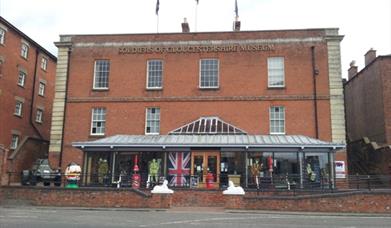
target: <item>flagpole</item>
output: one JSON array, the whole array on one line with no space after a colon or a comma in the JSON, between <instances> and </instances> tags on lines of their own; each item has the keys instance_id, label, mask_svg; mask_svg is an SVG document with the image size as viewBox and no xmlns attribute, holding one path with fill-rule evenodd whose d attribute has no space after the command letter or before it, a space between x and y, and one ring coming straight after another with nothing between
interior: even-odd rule
<instances>
[{"instance_id":1,"label":"flagpole","mask_svg":"<svg viewBox=\"0 0 391 228\"><path fill-rule=\"evenodd\" d=\"M159 33L159 15L157 15L157 33Z\"/></svg>"},{"instance_id":2,"label":"flagpole","mask_svg":"<svg viewBox=\"0 0 391 228\"><path fill-rule=\"evenodd\" d=\"M157 17L157 33L159 33L159 12L160 4L159 0L157 0L156 4L156 8L155 12Z\"/></svg>"},{"instance_id":3,"label":"flagpole","mask_svg":"<svg viewBox=\"0 0 391 228\"><path fill-rule=\"evenodd\" d=\"M197 22L198 8L198 3L196 3L195 16L195 32L197 32Z\"/></svg>"}]
</instances>

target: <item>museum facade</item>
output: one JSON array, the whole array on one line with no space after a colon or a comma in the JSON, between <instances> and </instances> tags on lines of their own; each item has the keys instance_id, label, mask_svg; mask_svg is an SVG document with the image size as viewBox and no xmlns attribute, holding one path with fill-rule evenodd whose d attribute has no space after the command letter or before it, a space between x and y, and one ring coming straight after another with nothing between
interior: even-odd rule
<instances>
[{"instance_id":1,"label":"museum facade","mask_svg":"<svg viewBox=\"0 0 391 228\"><path fill-rule=\"evenodd\" d=\"M272 186L291 184L297 187L316 186L334 187L335 177L334 162L339 155L335 152L344 147L345 135L344 110L340 60L340 42L343 37L338 34L338 29L307 29L298 30L179 33L100 35L62 35L56 44L59 49L56 82L56 91L49 154L51 165L63 169L72 161L82 166L82 181L83 185L106 186L121 182L126 187L126 179L130 180L128 185L133 187L134 175L137 175L138 186L146 187L154 180L166 178L171 186L184 187L212 187L226 186L229 180L246 187L258 187L264 183Z\"/></svg>"}]
</instances>

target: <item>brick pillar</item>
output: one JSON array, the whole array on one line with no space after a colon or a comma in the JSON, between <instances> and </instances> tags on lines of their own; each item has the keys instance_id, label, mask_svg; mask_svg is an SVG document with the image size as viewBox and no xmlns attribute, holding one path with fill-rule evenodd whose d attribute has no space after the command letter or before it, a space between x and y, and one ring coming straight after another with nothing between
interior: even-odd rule
<instances>
[{"instance_id":1,"label":"brick pillar","mask_svg":"<svg viewBox=\"0 0 391 228\"><path fill-rule=\"evenodd\" d=\"M227 209L246 209L244 204L243 199L244 196L240 195L224 195L224 204L225 202L224 208Z\"/></svg>"},{"instance_id":2,"label":"brick pillar","mask_svg":"<svg viewBox=\"0 0 391 228\"><path fill-rule=\"evenodd\" d=\"M171 208L172 202L172 194L152 194L152 197L150 198L148 207L153 208Z\"/></svg>"}]
</instances>

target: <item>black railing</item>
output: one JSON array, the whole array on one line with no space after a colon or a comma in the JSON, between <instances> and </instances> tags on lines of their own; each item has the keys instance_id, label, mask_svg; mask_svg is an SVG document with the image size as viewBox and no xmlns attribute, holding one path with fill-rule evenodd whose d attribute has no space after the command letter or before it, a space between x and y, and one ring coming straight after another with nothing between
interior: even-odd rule
<instances>
[{"instance_id":1,"label":"black railing","mask_svg":"<svg viewBox=\"0 0 391 228\"><path fill-rule=\"evenodd\" d=\"M362 190L391 189L391 175L347 175L343 178L330 179L329 176L312 179L304 175L301 176L297 174L277 175L257 177L243 175L236 175L222 174L218 176L208 175L199 176L195 175L186 175L173 177L168 175L154 177L143 173L136 175L132 174L128 175L121 175L99 174L94 173L90 174L81 174L77 181L78 187L98 187L121 188L128 188L151 189L156 185L162 184L164 180L168 180L168 186L171 188L195 188L227 189L229 181L233 182L235 186L241 185L246 191L269 192L323 192L334 192L339 191ZM66 187L69 182L64 174L55 174L35 175L24 173L10 173L8 175L8 185L47 186Z\"/></svg>"}]
</instances>

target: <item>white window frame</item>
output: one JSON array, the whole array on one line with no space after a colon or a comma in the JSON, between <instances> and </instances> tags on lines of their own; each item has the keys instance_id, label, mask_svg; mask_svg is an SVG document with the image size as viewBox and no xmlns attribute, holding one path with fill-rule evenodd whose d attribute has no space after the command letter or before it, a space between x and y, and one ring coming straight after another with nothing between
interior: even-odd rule
<instances>
[{"instance_id":1,"label":"white window frame","mask_svg":"<svg viewBox=\"0 0 391 228\"><path fill-rule=\"evenodd\" d=\"M41 60L41 69L45 71L47 70L48 63L48 59L44 57L42 57Z\"/></svg>"},{"instance_id":2,"label":"white window frame","mask_svg":"<svg viewBox=\"0 0 391 228\"><path fill-rule=\"evenodd\" d=\"M11 139L10 149L16 149L18 146L20 138L20 136L16 134L12 134Z\"/></svg>"},{"instance_id":3,"label":"white window frame","mask_svg":"<svg viewBox=\"0 0 391 228\"><path fill-rule=\"evenodd\" d=\"M285 58L283 57L269 57L268 59L267 57L268 77L268 87L271 88L284 88L285 86ZM280 81L282 81L282 84L275 84L279 82Z\"/></svg>"},{"instance_id":4,"label":"white window frame","mask_svg":"<svg viewBox=\"0 0 391 228\"><path fill-rule=\"evenodd\" d=\"M200 59L199 64L199 88L202 89L218 89L219 87L219 59L215 58L206 58L204 59ZM217 85L215 86L204 86L202 85L203 73L202 69L204 60L205 61L210 61L212 60L217 62L216 67L217 65L217 76L216 74Z\"/></svg>"},{"instance_id":5,"label":"white window frame","mask_svg":"<svg viewBox=\"0 0 391 228\"><path fill-rule=\"evenodd\" d=\"M94 61L94 67L93 84L93 89L96 90L107 90L109 88L109 84L110 66L110 61L106 59L98 59ZM104 73L102 72L107 72L106 78L106 82L107 86L103 87L104 86L98 86L96 85L97 81L97 74L98 72L102 74ZM108 65L107 71L99 71L97 70L97 66L98 62L106 62Z\"/></svg>"},{"instance_id":6,"label":"white window frame","mask_svg":"<svg viewBox=\"0 0 391 228\"><path fill-rule=\"evenodd\" d=\"M156 59L152 59L147 61L147 81L146 88L149 89L162 89L163 81L163 74L164 66L163 60ZM158 74L160 71L160 86L151 86L149 85L150 81L154 81L150 79L157 79L159 76L153 75L151 74L155 73ZM153 68L153 66L150 65L156 63L159 62L162 69L151 69L151 67Z\"/></svg>"},{"instance_id":7,"label":"white window frame","mask_svg":"<svg viewBox=\"0 0 391 228\"><path fill-rule=\"evenodd\" d=\"M269 130L271 135L282 135L286 134L286 127L285 129L286 122L285 107L283 106L271 106L269 109ZM280 110L277 115L275 111L276 108L280 108L278 109ZM274 130L276 129L280 129L281 126L283 129L283 131ZM278 125L274 125L274 123L279 123ZM282 127L280 124L282 120Z\"/></svg>"},{"instance_id":8,"label":"white window frame","mask_svg":"<svg viewBox=\"0 0 391 228\"><path fill-rule=\"evenodd\" d=\"M43 123L43 116L44 112L43 110L38 108L36 111L36 116L35 121L39 123Z\"/></svg>"},{"instance_id":9,"label":"white window frame","mask_svg":"<svg viewBox=\"0 0 391 228\"><path fill-rule=\"evenodd\" d=\"M20 87L24 87L25 85L26 78L27 76L26 72L22 71L19 71L18 76L18 80L17 85L22 86Z\"/></svg>"},{"instance_id":10,"label":"white window frame","mask_svg":"<svg viewBox=\"0 0 391 228\"><path fill-rule=\"evenodd\" d=\"M16 100L15 108L14 113L14 115L21 117L23 112L23 103L22 101Z\"/></svg>"},{"instance_id":11,"label":"white window frame","mask_svg":"<svg viewBox=\"0 0 391 228\"><path fill-rule=\"evenodd\" d=\"M38 95L43 96L44 96L45 92L46 83L45 85L45 83L41 81L40 83L39 81L39 86Z\"/></svg>"},{"instance_id":12,"label":"white window frame","mask_svg":"<svg viewBox=\"0 0 391 228\"><path fill-rule=\"evenodd\" d=\"M159 135L160 133L160 108L158 107L148 107L147 109L146 107L145 125L145 135ZM155 127L157 126L158 131L152 132L148 132L148 127L150 130L150 131L155 128L152 127L155 122ZM147 117L149 117L149 111L151 111L151 116L154 118L150 119ZM158 115L156 115L156 110L158 110ZM155 110L155 113L152 113L152 110ZM153 115L155 116L152 116Z\"/></svg>"},{"instance_id":13,"label":"white window frame","mask_svg":"<svg viewBox=\"0 0 391 228\"><path fill-rule=\"evenodd\" d=\"M0 44L4 44L5 42L5 40L6 30L0 27Z\"/></svg>"},{"instance_id":14,"label":"white window frame","mask_svg":"<svg viewBox=\"0 0 391 228\"><path fill-rule=\"evenodd\" d=\"M106 108L102 107L96 107L98 108L93 108L91 112L91 124L90 135L98 136L102 136L105 135L106 127L106 116L107 112ZM96 132L93 132L93 129L97 128ZM101 117L102 115L102 118L98 118L96 117ZM97 125L99 124L100 126Z\"/></svg>"},{"instance_id":15,"label":"white window frame","mask_svg":"<svg viewBox=\"0 0 391 228\"><path fill-rule=\"evenodd\" d=\"M28 57L29 49L29 45L23 42L21 44L21 51L20 55L25 59L29 58Z\"/></svg>"}]
</instances>

